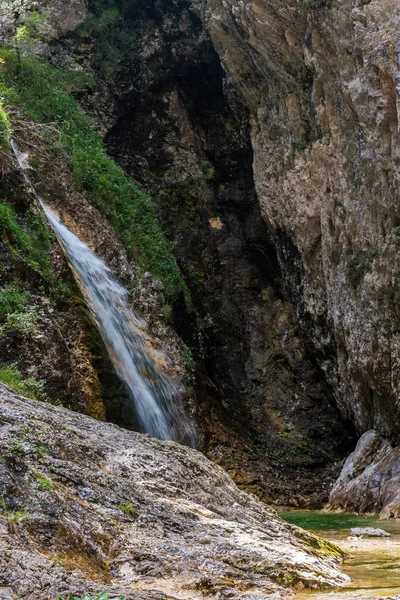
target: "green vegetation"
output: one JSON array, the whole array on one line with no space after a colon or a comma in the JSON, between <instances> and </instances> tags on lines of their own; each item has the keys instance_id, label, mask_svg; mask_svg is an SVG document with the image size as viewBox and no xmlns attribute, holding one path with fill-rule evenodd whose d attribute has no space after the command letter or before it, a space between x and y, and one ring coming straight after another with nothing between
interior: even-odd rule
<instances>
[{"instance_id":1,"label":"green vegetation","mask_svg":"<svg viewBox=\"0 0 400 600\"><path fill-rule=\"evenodd\" d=\"M378 255L377 251L372 250L361 251L351 252L346 255L346 261L347 273L349 280L354 287L357 287L364 277L367 272L371 269L373 261Z\"/></svg>"},{"instance_id":2,"label":"green vegetation","mask_svg":"<svg viewBox=\"0 0 400 600\"><path fill-rule=\"evenodd\" d=\"M30 296L29 292L25 292L16 284L10 284L0 289L0 321L5 320L8 314L23 311Z\"/></svg>"},{"instance_id":3,"label":"green vegetation","mask_svg":"<svg viewBox=\"0 0 400 600\"><path fill-rule=\"evenodd\" d=\"M185 366L190 367L194 365L194 360L192 352L188 346L182 342L180 352L182 361Z\"/></svg>"},{"instance_id":4,"label":"green vegetation","mask_svg":"<svg viewBox=\"0 0 400 600\"><path fill-rule=\"evenodd\" d=\"M38 475L36 478L37 483L38 483L41 490L44 491L51 491L55 488L53 482L49 479L43 476Z\"/></svg>"},{"instance_id":5,"label":"green vegetation","mask_svg":"<svg viewBox=\"0 0 400 600\"><path fill-rule=\"evenodd\" d=\"M167 322L171 322L173 317L173 307L169 304L165 304L162 309L162 313L164 317Z\"/></svg>"},{"instance_id":6,"label":"green vegetation","mask_svg":"<svg viewBox=\"0 0 400 600\"><path fill-rule=\"evenodd\" d=\"M10 147L10 138L11 126L8 115L3 106L2 102L0 100L0 150L8 151Z\"/></svg>"},{"instance_id":7,"label":"green vegetation","mask_svg":"<svg viewBox=\"0 0 400 600\"><path fill-rule=\"evenodd\" d=\"M215 174L210 165L206 164L201 167L204 182L213 182L215 179Z\"/></svg>"},{"instance_id":8,"label":"green vegetation","mask_svg":"<svg viewBox=\"0 0 400 600\"><path fill-rule=\"evenodd\" d=\"M0 53L3 64L0 74L0 96L5 108L17 107L36 123L50 124L58 129L61 135L52 145L67 154L76 184L87 193L88 198L108 220L123 243L129 256L135 259L142 268L149 271L164 283L167 295L172 299L183 292L188 303L189 299L188 291L163 233L155 211L148 199L125 174L122 169L108 157L98 134L91 128L89 120L70 92L92 84L83 73L59 70L35 59L22 59L20 72L15 51L3 48ZM31 253L34 249L28 243L13 215L11 207L3 203L0 213L0 227L20 242L33 260ZM35 259L39 265L39 256ZM41 247L37 252L43 252Z\"/></svg>"},{"instance_id":9,"label":"green vegetation","mask_svg":"<svg viewBox=\"0 0 400 600\"><path fill-rule=\"evenodd\" d=\"M18 331L22 333L29 333L34 332L37 322L37 310L33 305L25 310L20 312L19 311L12 313L8 314L6 319L4 323L0 327L0 337L2 337L6 332L11 331Z\"/></svg>"},{"instance_id":10,"label":"green vegetation","mask_svg":"<svg viewBox=\"0 0 400 600\"><path fill-rule=\"evenodd\" d=\"M25 456L26 453L24 447L20 444L14 444L9 447L10 451L16 456L21 457Z\"/></svg>"},{"instance_id":11,"label":"green vegetation","mask_svg":"<svg viewBox=\"0 0 400 600\"><path fill-rule=\"evenodd\" d=\"M91 596L77 597L70 594L64 599L63 597L59 596L58 595L57 600L110 600L109 596L106 592L102 592L96 596ZM119 598L113 598L113 600L125 600L124 596Z\"/></svg>"},{"instance_id":12,"label":"green vegetation","mask_svg":"<svg viewBox=\"0 0 400 600\"><path fill-rule=\"evenodd\" d=\"M136 510L135 506L130 502L127 502L127 503L120 505L120 509L126 514L129 515L135 515L137 511Z\"/></svg>"},{"instance_id":13,"label":"green vegetation","mask_svg":"<svg viewBox=\"0 0 400 600\"><path fill-rule=\"evenodd\" d=\"M100 2L95 3L96 16L87 20L76 29L75 34L81 41L88 42L95 41L95 55L97 64L99 68L104 75L110 74L116 71L121 67L121 63L135 52L136 44L136 34L132 29L132 25L121 13L116 7L109 7L103 8Z\"/></svg>"},{"instance_id":14,"label":"green vegetation","mask_svg":"<svg viewBox=\"0 0 400 600\"><path fill-rule=\"evenodd\" d=\"M49 255L49 251L52 237L41 214L34 214L29 208L26 212L25 217L26 222L23 227L18 220L14 208L9 204L5 202L0 202L0 227L1 239L9 245L10 249L14 255L21 258L27 262L47 279L52 279L52 270Z\"/></svg>"},{"instance_id":15,"label":"green vegetation","mask_svg":"<svg viewBox=\"0 0 400 600\"><path fill-rule=\"evenodd\" d=\"M5 500L3 494L1 497L1 506L0 519L3 519L7 521L18 521L22 519L31 516L22 510L11 510L7 508Z\"/></svg>"},{"instance_id":16,"label":"green vegetation","mask_svg":"<svg viewBox=\"0 0 400 600\"><path fill-rule=\"evenodd\" d=\"M0 381L16 391L17 392L31 399L44 401L48 401L47 395L44 391L44 387L43 383L32 378L23 378L15 365L6 366L0 363Z\"/></svg>"}]
</instances>

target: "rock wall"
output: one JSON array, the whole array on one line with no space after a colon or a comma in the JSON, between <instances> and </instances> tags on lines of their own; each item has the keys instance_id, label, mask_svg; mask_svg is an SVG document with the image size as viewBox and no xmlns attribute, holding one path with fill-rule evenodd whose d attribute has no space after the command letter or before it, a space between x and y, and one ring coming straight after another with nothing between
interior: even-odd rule
<instances>
[{"instance_id":1,"label":"rock wall","mask_svg":"<svg viewBox=\"0 0 400 600\"><path fill-rule=\"evenodd\" d=\"M136 35L135 55L125 62L125 69L115 75L114 110L108 109L106 121L112 124L105 138L109 152L151 194L192 294L195 315L174 310L171 322L194 352L197 362L197 400L206 419L206 448L210 455L224 465L239 484L269 500L302 503L323 501L335 473L335 463L343 457L351 442L351 430L346 430L335 408L333 394L303 343L292 305L283 291L282 275L273 240L262 218L255 190L249 120L251 116L232 80L226 77L211 40L202 22L200 7L186 3L151 2L132 6L127 16ZM93 100L90 110L97 111Z\"/></svg>"},{"instance_id":2,"label":"rock wall","mask_svg":"<svg viewBox=\"0 0 400 600\"><path fill-rule=\"evenodd\" d=\"M283 3L278 0L271 3L209 0L206 10L206 21L228 77L249 108L256 189L263 216L270 229L290 296L305 340L334 390L342 415L352 421L359 434L373 427L383 436L397 438L399 431L398 390L399 382L398 256L399 197L398 192L399 161L398 112L399 77L397 28L400 16L396 2L321 2Z\"/></svg>"}]
</instances>

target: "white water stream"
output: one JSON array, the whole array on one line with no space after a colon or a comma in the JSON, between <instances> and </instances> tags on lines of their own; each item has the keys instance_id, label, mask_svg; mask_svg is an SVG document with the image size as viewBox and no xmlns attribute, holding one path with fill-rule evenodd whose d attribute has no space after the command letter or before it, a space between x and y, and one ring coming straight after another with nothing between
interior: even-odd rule
<instances>
[{"instance_id":1,"label":"white water stream","mask_svg":"<svg viewBox=\"0 0 400 600\"><path fill-rule=\"evenodd\" d=\"M129 307L127 290L120 285L112 275L110 268L90 250L88 246L69 230L35 192L27 173L29 166L26 155L20 152L13 142L13 150L25 179L42 207L51 226L71 263L77 280L87 301L109 353L116 371L124 383L129 393L137 427L141 432L148 433L158 438L180 441L195 446L195 435L181 403L182 385L173 381L165 372L168 361L164 353L151 347L151 339L146 333L146 323Z\"/></svg>"}]
</instances>

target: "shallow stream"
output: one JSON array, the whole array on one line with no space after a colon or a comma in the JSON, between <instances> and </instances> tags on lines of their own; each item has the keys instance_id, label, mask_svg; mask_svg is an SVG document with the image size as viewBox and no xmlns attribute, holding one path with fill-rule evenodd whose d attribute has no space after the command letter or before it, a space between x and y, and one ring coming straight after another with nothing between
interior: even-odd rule
<instances>
[{"instance_id":1,"label":"shallow stream","mask_svg":"<svg viewBox=\"0 0 400 600\"><path fill-rule=\"evenodd\" d=\"M349 600L367 598L379 598L400 595L400 521L393 520L387 521L380 521L375 517L361 516L346 514L326 513L322 511L304 511L294 510L279 514L282 518L336 544L349 554L343 565L343 571L348 574L351 579L349 585L334 590L321 592L304 592L296 594L296 600ZM384 530L392 534L390 538L375 538L349 539L351 527L374 527Z\"/></svg>"}]
</instances>

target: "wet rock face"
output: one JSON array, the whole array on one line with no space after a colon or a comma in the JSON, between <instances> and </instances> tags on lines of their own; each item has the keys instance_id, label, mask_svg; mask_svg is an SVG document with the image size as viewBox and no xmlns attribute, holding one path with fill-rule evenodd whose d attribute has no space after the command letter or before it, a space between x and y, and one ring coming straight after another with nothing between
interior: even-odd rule
<instances>
[{"instance_id":1,"label":"wet rock face","mask_svg":"<svg viewBox=\"0 0 400 600\"><path fill-rule=\"evenodd\" d=\"M197 599L218 594L246 598L268 598L270 593L286 587L316 588L343 584L347 579L338 568L340 550L284 522L262 503L238 489L223 470L209 462L202 454L171 442L162 442L56 407L25 399L0 385L0 483L5 504L0 511L0 547L1 585L10 590L10 596L31 599L48 599L60 594L84 595L106 589L113 596L124 596L128 599L186 597Z\"/></svg>"},{"instance_id":2,"label":"wet rock face","mask_svg":"<svg viewBox=\"0 0 400 600\"><path fill-rule=\"evenodd\" d=\"M352 420L360 434L372 427L385 436L396 437L399 431L398 394L398 300L397 296L398 210L398 47L396 31L398 8L394 2L325 2L283 3L277 0L267 5L261 1L245 4L235 1L209 0L206 11L206 22L229 78L249 108L256 189L263 216L270 227L282 270L306 343L314 348L314 355L333 387L342 414Z\"/></svg>"}]
</instances>

